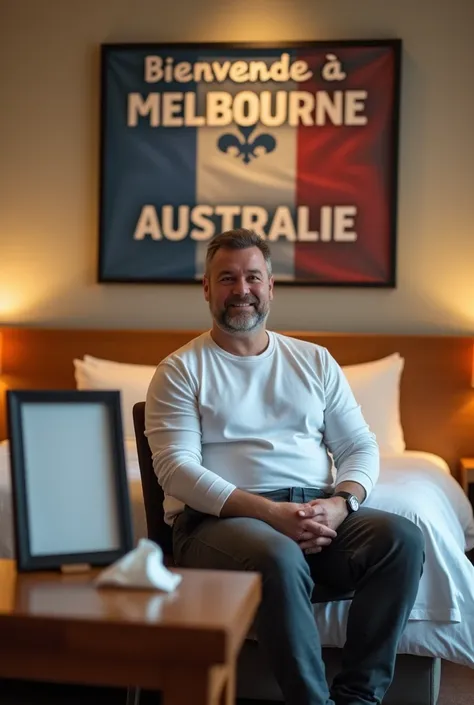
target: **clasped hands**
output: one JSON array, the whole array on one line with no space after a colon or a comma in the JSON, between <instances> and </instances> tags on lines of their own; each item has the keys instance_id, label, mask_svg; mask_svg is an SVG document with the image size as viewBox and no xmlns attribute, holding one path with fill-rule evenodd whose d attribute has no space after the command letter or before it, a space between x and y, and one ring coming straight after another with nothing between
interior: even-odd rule
<instances>
[{"instance_id":1,"label":"clasped hands","mask_svg":"<svg viewBox=\"0 0 474 705\"><path fill-rule=\"evenodd\" d=\"M337 535L337 529L347 516L348 512L344 498L338 497L332 497L324 499L316 499L306 503L297 503L287 502L275 503L272 523L275 528L296 541L306 554L320 553L324 547L328 546Z\"/></svg>"}]
</instances>

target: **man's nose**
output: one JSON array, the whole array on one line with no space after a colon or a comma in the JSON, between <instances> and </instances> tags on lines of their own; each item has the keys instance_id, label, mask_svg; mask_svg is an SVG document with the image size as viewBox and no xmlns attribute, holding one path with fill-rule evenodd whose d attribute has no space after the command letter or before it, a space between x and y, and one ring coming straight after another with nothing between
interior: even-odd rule
<instances>
[{"instance_id":1,"label":"man's nose","mask_svg":"<svg viewBox=\"0 0 474 705\"><path fill-rule=\"evenodd\" d=\"M246 296L249 292L250 288L248 283L244 277L235 280L233 287L233 294L241 296Z\"/></svg>"}]
</instances>

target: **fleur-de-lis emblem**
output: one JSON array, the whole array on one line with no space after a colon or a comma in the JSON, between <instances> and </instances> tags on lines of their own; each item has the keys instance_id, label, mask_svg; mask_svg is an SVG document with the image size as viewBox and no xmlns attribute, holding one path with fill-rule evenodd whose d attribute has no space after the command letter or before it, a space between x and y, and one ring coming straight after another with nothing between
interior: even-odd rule
<instances>
[{"instance_id":1,"label":"fleur-de-lis emblem","mask_svg":"<svg viewBox=\"0 0 474 705\"><path fill-rule=\"evenodd\" d=\"M218 141L218 147L221 152L228 153L242 159L245 164L249 164L251 160L268 153L274 150L276 146L276 141L274 137L267 133L260 133L254 139L250 139L256 128L256 124L248 127L241 126L237 126L243 138L231 133L226 133L221 136Z\"/></svg>"}]
</instances>

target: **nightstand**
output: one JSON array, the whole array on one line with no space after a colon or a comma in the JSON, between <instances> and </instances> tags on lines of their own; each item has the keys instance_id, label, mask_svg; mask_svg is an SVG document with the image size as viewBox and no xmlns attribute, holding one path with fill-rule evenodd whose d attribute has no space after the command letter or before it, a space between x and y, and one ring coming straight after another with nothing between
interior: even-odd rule
<instances>
[{"instance_id":1,"label":"nightstand","mask_svg":"<svg viewBox=\"0 0 474 705\"><path fill-rule=\"evenodd\" d=\"M471 495L469 485L474 482L474 456L469 458L462 458L460 461L460 476L461 484L466 495L469 496Z\"/></svg>"},{"instance_id":2,"label":"nightstand","mask_svg":"<svg viewBox=\"0 0 474 705\"><path fill-rule=\"evenodd\" d=\"M474 456L469 458L461 458L460 463L460 476L461 484L465 493L469 499L474 509ZM474 564L474 547L466 554L470 561Z\"/></svg>"}]
</instances>

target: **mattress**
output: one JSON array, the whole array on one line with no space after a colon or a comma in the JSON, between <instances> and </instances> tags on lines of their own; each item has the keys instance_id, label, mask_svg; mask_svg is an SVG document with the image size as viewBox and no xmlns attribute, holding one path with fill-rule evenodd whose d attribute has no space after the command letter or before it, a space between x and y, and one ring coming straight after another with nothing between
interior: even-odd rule
<instances>
[{"instance_id":1,"label":"mattress","mask_svg":"<svg viewBox=\"0 0 474 705\"><path fill-rule=\"evenodd\" d=\"M407 451L402 454L382 457L379 480L365 505L405 516L416 523L424 533L426 546L426 561L417 596L406 628L399 643L398 653L439 657L474 668L474 567L465 556L465 551L474 548L474 523L472 507L459 485L450 474L447 464L438 456L418 451ZM13 557L13 531L8 442L3 442L0 446L0 557ZM315 616L324 646L343 647L350 601L314 605ZM146 535L146 525L137 454L134 442L125 442L125 452L135 541Z\"/></svg>"}]
</instances>

